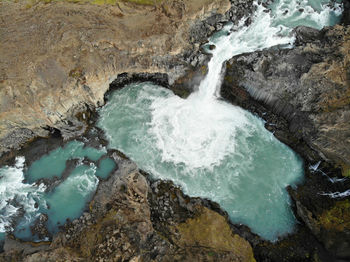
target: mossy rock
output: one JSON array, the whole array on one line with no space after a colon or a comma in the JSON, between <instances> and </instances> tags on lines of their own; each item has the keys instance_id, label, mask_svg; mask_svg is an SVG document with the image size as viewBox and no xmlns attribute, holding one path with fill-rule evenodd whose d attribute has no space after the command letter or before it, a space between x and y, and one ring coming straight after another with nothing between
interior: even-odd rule
<instances>
[{"instance_id":1,"label":"mossy rock","mask_svg":"<svg viewBox=\"0 0 350 262\"><path fill-rule=\"evenodd\" d=\"M178 225L175 230L178 234L179 238L175 240L176 244L182 247L197 247L208 248L208 256L213 256L218 252L230 252L234 253L238 261L255 261L252 248L248 242L238 235L233 233L228 223L227 219L216 212L204 207L203 207L197 216L189 219L185 222Z\"/></svg>"},{"instance_id":2,"label":"mossy rock","mask_svg":"<svg viewBox=\"0 0 350 262\"><path fill-rule=\"evenodd\" d=\"M342 166L341 164L342 174L345 178L346 177L350 177L350 166L345 164L343 164Z\"/></svg>"},{"instance_id":3,"label":"mossy rock","mask_svg":"<svg viewBox=\"0 0 350 262\"><path fill-rule=\"evenodd\" d=\"M345 230L350 230L350 202L347 198L347 200L336 202L336 204L331 209L326 211L320 216L319 221L320 225L324 228L328 230L335 230L341 232Z\"/></svg>"}]
</instances>

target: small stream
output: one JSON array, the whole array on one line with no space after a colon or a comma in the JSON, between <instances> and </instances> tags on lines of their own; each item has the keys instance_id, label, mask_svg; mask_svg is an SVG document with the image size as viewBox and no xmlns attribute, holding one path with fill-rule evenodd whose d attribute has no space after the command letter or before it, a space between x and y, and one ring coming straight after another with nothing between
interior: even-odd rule
<instances>
[{"instance_id":1,"label":"small stream","mask_svg":"<svg viewBox=\"0 0 350 262\"><path fill-rule=\"evenodd\" d=\"M139 166L156 178L172 180L189 195L208 198L219 203L228 213L233 222L246 224L256 233L266 239L273 241L283 235L292 231L296 222L290 207L290 200L285 188L289 185L294 186L303 181L303 163L299 157L264 128L264 122L243 109L231 105L221 100L219 94L222 77L222 66L225 61L233 56L278 45L284 48L292 48L294 39L292 29L298 25L305 25L317 28L338 23L342 12L341 5L327 0L276 0L270 7L270 11L256 2L257 9L249 26L244 26L244 20L237 25L228 24L211 38L208 45L215 45L216 49L207 52L212 52L213 56L208 66L208 74L192 94L186 99L175 96L171 91L149 83L141 83L133 84L111 94L106 105L99 111L100 117L98 124L105 132L109 140L109 147L120 150L133 159ZM84 142L72 141L53 151L26 167L24 157L17 157L15 166L5 166L0 168L0 240L5 237L5 232L12 232L21 239L38 241L43 239L39 236L33 235L30 228L41 213L48 216L47 226L49 233L54 234L68 219L72 220L80 216L96 189L100 179L105 179L115 167L114 161L106 157L107 149L103 147L98 149L84 146ZM72 169L68 169L70 161L75 161Z\"/></svg>"}]
</instances>

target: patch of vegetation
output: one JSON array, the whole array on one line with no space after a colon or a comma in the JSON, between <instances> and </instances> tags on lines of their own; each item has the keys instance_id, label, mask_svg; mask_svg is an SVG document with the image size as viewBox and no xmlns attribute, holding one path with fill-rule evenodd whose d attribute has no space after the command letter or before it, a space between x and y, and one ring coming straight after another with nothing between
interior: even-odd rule
<instances>
[{"instance_id":1,"label":"patch of vegetation","mask_svg":"<svg viewBox=\"0 0 350 262\"><path fill-rule=\"evenodd\" d=\"M196 217L188 219L185 223L179 224L176 228L176 233L177 231L180 239L175 240L179 246L189 247L194 246L201 246L210 249L208 256L214 256L216 251L221 252L230 251L235 253L238 257L243 258L244 261L255 261L251 246L246 240L233 233L225 217L207 208L202 208L201 212Z\"/></svg>"},{"instance_id":2,"label":"patch of vegetation","mask_svg":"<svg viewBox=\"0 0 350 262\"><path fill-rule=\"evenodd\" d=\"M100 219L94 224L90 226L81 233L79 241L76 242L79 243L79 247L81 254L85 257L91 257L91 256L94 251L95 247L102 243L106 233L106 231L108 231L107 227L109 226L113 226L118 224L118 218L117 211L113 209L111 209L107 214Z\"/></svg>"},{"instance_id":3,"label":"patch of vegetation","mask_svg":"<svg viewBox=\"0 0 350 262\"><path fill-rule=\"evenodd\" d=\"M335 204L331 209L324 212L321 216L319 220L319 222L325 229L330 230L335 230L341 232L345 230L345 229L349 230L350 228L350 201L348 200L343 200L345 201L340 201Z\"/></svg>"},{"instance_id":4,"label":"patch of vegetation","mask_svg":"<svg viewBox=\"0 0 350 262\"><path fill-rule=\"evenodd\" d=\"M80 68L76 68L72 69L69 73L69 76L74 78L77 79L81 78L83 75L83 70Z\"/></svg>"},{"instance_id":5,"label":"patch of vegetation","mask_svg":"<svg viewBox=\"0 0 350 262\"><path fill-rule=\"evenodd\" d=\"M345 177L350 177L350 166L345 164L342 164L341 167L342 171L342 175Z\"/></svg>"}]
</instances>

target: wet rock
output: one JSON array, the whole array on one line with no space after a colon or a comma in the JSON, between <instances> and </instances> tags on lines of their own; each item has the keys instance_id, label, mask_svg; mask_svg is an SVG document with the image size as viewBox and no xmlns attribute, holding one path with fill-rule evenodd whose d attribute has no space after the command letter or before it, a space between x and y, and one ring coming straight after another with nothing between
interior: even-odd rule
<instances>
[{"instance_id":1,"label":"wet rock","mask_svg":"<svg viewBox=\"0 0 350 262\"><path fill-rule=\"evenodd\" d=\"M336 26L332 28L327 28L319 32L303 27L296 28L298 47L289 50L276 48L234 57L227 63L224 82L221 93L224 98L258 115L267 121L266 126L276 137L299 153L305 161L305 182L296 189L289 188L289 192L294 202L295 213L301 223L296 233L272 245L261 242L252 245L259 260L288 261L287 256L296 261L309 261L317 258L327 261L349 259L349 230L347 229L350 219L347 214L349 196L336 194L348 190L350 183L348 179L340 179L341 175L346 175L349 169L350 145L348 140L350 127L346 118L350 110L348 102L349 82L349 62L350 34L349 27ZM310 166L321 162L317 170L313 170ZM300 249L297 239L304 239ZM282 258L277 254L282 251L285 256ZM301 235L313 234L310 238Z\"/></svg>"},{"instance_id":2,"label":"wet rock","mask_svg":"<svg viewBox=\"0 0 350 262\"><path fill-rule=\"evenodd\" d=\"M40 240L48 239L51 235L48 231L47 227L48 215L46 214L40 214L36 220L35 220L34 224L31 228L32 236L37 235Z\"/></svg>"},{"instance_id":3,"label":"wet rock","mask_svg":"<svg viewBox=\"0 0 350 262\"><path fill-rule=\"evenodd\" d=\"M344 9L342 14L341 23L345 25L350 25L350 1L346 0L344 2L343 0L343 5Z\"/></svg>"},{"instance_id":4,"label":"wet rock","mask_svg":"<svg viewBox=\"0 0 350 262\"><path fill-rule=\"evenodd\" d=\"M331 192L344 192L350 187L350 180L337 179L328 177L325 173L336 173L336 170L333 170L325 164L321 164L317 170L307 172L307 178L306 183L294 190L290 189L289 191L295 203L296 213L321 243L334 255L339 258L350 258L349 250L350 242L350 232L349 228L350 224L349 210L350 206L349 197L332 197Z\"/></svg>"},{"instance_id":5,"label":"wet rock","mask_svg":"<svg viewBox=\"0 0 350 262\"><path fill-rule=\"evenodd\" d=\"M255 11L255 8L253 4L254 1L252 0L248 0L243 1L237 0L230 0L231 2L231 7L229 11L226 15L229 20L236 24L244 17L247 17ZM247 20L246 23L248 26L251 22L251 20Z\"/></svg>"},{"instance_id":6,"label":"wet rock","mask_svg":"<svg viewBox=\"0 0 350 262\"><path fill-rule=\"evenodd\" d=\"M183 194L181 190L170 182L152 181L148 175L138 169L135 163L116 154L112 154L119 168L105 181L101 181L88 209L80 218L66 224L61 232L54 237L48 250L36 249L33 243L25 243L26 247L19 246L18 241L5 241L5 251L0 258L30 261L50 260L61 261L65 260L76 261L80 260L109 261L113 258L117 258L123 261L129 260L152 261L167 261L171 260L184 261L255 261L250 244L236 233L228 221L227 214L222 211L218 212L213 207L218 207L209 201L196 198L191 198ZM196 234L191 234L192 230ZM56 256L61 253L61 257Z\"/></svg>"},{"instance_id":7,"label":"wet rock","mask_svg":"<svg viewBox=\"0 0 350 262\"><path fill-rule=\"evenodd\" d=\"M296 36L295 45L299 46L308 43L314 43L318 40L321 40L322 36L320 31L316 29L310 27L302 26L298 26L292 31L294 32Z\"/></svg>"},{"instance_id":8,"label":"wet rock","mask_svg":"<svg viewBox=\"0 0 350 262\"><path fill-rule=\"evenodd\" d=\"M164 73L155 73L151 74L147 73L135 73L131 74L127 73L123 73L118 75L116 79L110 84L110 91L113 91L122 88L126 85L130 84L134 82L152 82L161 86L166 87L170 84L169 83L168 75Z\"/></svg>"},{"instance_id":9,"label":"wet rock","mask_svg":"<svg viewBox=\"0 0 350 262\"><path fill-rule=\"evenodd\" d=\"M21 261L25 256L29 256L34 253L40 252L44 250L48 250L49 248L49 242L32 243L30 242L23 242L16 240L11 237L6 237L4 247L4 253L0 255L0 260L3 261Z\"/></svg>"},{"instance_id":10,"label":"wet rock","mask_svg":"<svg viewBox=\"0 0 350 262\"><path fill-rule=\"evenodd\" d=\"M3 55L0 67L0 154L20 147L27 141L37 136L45 137L50 135L50 130L59 130L64 140L84 134L88 127L88 118L84 119L84 113L104 104L104 95L116 76L125 72L133 74L137 72L152 73L159 72L168 74L170 84L184 74L189 65L185 59L188 52L195 53L200 56L199 47L215 29L217 23L227 21L224 15L230 8L230 0L180 0L178 1L166 1L161 5L142 5L120 2L116 5L75 4L68 1L52 1L48 3L39 2L32 6L24 2L1 2L0 25L3 30L0 47Z\"/></svg>"},{"instance_id":11,"label":"wet rock","mask_svg":"<svg viewBox=\"0 0 350 262\"><path fill-rule=\"evenodd\" d=\"M223 87L221 92L223 97L232 101L244 103L251 97L278 115L287 120L290 132L298 139L303 139L309 146L317 151L322 158L342 167L345 175L350 164L350 144L348 140L350 128L348 118L349 112L349 69L350 27L335 26L334 28L328 28L318 33L314 30L303 27L297 28L299 42L301 46L291 50L271 48L271 49L246 55L242 55L231 59L228 63Z\"/></svg>"}]
</instances>

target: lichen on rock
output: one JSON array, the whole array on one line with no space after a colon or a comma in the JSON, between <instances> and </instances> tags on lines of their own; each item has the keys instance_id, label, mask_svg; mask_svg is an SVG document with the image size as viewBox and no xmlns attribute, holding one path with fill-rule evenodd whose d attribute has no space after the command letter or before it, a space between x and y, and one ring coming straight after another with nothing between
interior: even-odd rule
<instances>
[{"instance_id":1,"label":"lichen on rock","mask_svg":"<svg viewBox=\"0 0 350 262\"><path fill-rule=\"evenodd\" d=\"M238 235L233 233L228 223L227 219L215 212L205 207L202 208L197 216L193 218L189 218L186 222L180 224L175 227L178 237L174 240L179 246L186 247L198 247L196 246L207 248L211 250L211 252L225 251L234 253L236 257L236 261L255 261L252 249L249 243L244 239Z\"/></svg>"}]
</instances>

